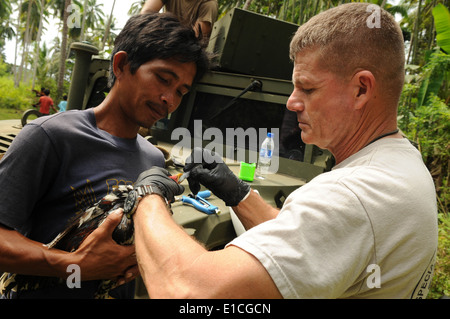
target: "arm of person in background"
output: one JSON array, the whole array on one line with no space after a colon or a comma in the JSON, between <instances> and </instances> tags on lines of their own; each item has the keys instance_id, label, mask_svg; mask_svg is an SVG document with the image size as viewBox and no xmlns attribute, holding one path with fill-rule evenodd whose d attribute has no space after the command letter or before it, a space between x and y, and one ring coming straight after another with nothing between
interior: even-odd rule
<instances>
[{"instance_id":1,"label":"arm of person in background","mask_svg":"<svg viewBox=\"0 0 450 319\"><path fill-rule=\"evenodd\" d=\"M41 96L36 104L33 104L34 107L38 108L40 106L41 102L41 100L42 96Z\"/></svg>"},{"instance_id":2,"label":"arm of person in background","mask_svg":"<svg viewBox=\"0 0 450 319\"><path fill-rule=\"evenodd\" d=\"M164 5L163 1L161 0L147 0L144 5L141 11L141 13L159 12Z\"/></svg>"},{"instance_id":3,"label":"arm of person in background","mask_svg":"<svg viewBox=\"0 0 450 319\"><path fill-rule=\"evenodd\" d=\"M199 19L198 19L193 27L193 31L194 30L197 37L201 34L205 37L207 37L207 38L211 35L212 29L212 24L208 21L203 21ZM158 12L161 10L165 3L161 0L147 0L144 5L140 13Z\"/></svg>"},{"instance_id":4,"label":"arm of person in background","mask_svg":"<svg viewBox=\"0 0 450 319\"><path fill-rule=\"evenodd\" d=\"M197 37L201 34L204 37L209 38L211 34L212 30L212 26L210 22L197 20L193 28Z\"/></svg>"},{"instance_id":5,"label":"arm of person in background","mask_svg":"<svg viewBox=\"0 0 450 319\"><path fill-rule=\"evenodd\" d=\"M51 107L55 113L58 113L58 110L54 105L52 102Z\"/></svg>"},{"instance_id":6,"label":"arm of person in background","mask_svg":"<svg viewBox=\"0 0 450 319\"><path fill-rule=\"evenodd\" d=\"M209 39L211 35L212 29L213 24L214 24L218 17L218 1L206 1L201 3L197 13L197 19L193 27L197 37L201 36L206 39Z\"/></svg>"}]
</instances>

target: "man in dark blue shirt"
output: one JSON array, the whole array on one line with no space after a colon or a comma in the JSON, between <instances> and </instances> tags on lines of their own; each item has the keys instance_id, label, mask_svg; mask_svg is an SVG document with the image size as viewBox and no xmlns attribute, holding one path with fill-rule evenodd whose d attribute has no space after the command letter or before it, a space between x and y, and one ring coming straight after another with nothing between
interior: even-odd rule
<instances>
[{"instance_id":1,"label":"man in dark blue shirt","mask_svg":"<svg viewBox=\"0 0 450 319\"><path fill-rule=\"evenodd\" d=\"M175 17L169 14L144 14L131 17L116 40L112 55L109 82L111 89L105 100L95 108L82 111L70 111L38 119L27 125L15 139L0 164L0 270L17 274L63 278L63 283L58 286L44 289L19 291L3 296L3 298L92 298L100 279L114 279L120 284L133 280L139 274L134 246L121 246L112 240L111 234L121 219L121 213L111 214L101 226L85 239L76 251L68 252L44 246L66 227L69 220L111 192L113 186L132 184L141 172L154 166L164 166L162 153L138 134L139 127L149 127L178 107L184 94L188 92L196 76L201 76L208 66L208 59L192 29L181 25ZM73 265L79 267L82 281L80 289L68 287L65 280L71 273L66 270ZM134 298L134 290L132 286L116 294L112 290L111 297Z\"/></svg>"}]
</instances>

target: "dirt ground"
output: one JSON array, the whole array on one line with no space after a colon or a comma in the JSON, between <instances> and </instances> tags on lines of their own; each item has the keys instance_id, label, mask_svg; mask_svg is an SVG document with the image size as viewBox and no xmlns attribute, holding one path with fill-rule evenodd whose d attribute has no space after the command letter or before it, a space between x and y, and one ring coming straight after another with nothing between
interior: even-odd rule
<instances>
[{"instance_id":1,"label":"dirt ground","mask_svg":"<svg viewBox=\"0 0 450 319\"><path fill-rule=\"evenodd\" d=\"M0 120L0 134L18 133L22 128L21 121L20 119L14 119L12 120Z\"/></svg>"}]
</instances>

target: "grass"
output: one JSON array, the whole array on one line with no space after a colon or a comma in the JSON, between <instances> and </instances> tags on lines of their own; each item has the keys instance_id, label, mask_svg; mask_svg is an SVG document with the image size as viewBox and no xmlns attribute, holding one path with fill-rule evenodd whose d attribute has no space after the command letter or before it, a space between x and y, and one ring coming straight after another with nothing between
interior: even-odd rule
<instances>
[{"instance_id":1,"label":"grass","mask_svg":"<svg viewBox=\"0 0 450 319\"><path fill-rule=\"evenodd\" d=\"M430 292L428 296L429 299L436 299L440 298L445 295L445 296L450 297L450 218L449 214L441 213L439 215L439 232L438 245L437 258L435 266L435 270Z\"/></svg>"},{"instance_id":2,"label":"grass","mask_svg":"<svg viewBox=\"0 0 450 319\"><path fill-rule=\"evenodd\" d=\"M21 119L24 110L0 108L0 120Z\"/></svg>"},{"instance_id":3,"label":"grass","mask_svg":"<svg viewBox=\"0 0 450 319\"><path fill-rule=\"evenodd\" d=\"M22 112L28 108L31 108L33 104L37 102L37 99L35 95L31 90L31 85L22 84L18 87L15 87L13 81L12 76L8 75L9 76L0 76L0 109L6 109L22 111ZM11 116L11 113L7 113L7 116Z\"/></svg>"},{"instance_id":4,"label":"grass","mask_svg":"<svg viewBox=\"0 0 450 319\"><path fill-rule=\"evenodd\" d=\"M0 120L21 119L22 115L25 110L33 108L32 104L38 103L38 99L31 89L31 84L22 84L21 83L19 87L15 87L12 75L8 74L0 75Z\"/></svg>"}]
</instances>

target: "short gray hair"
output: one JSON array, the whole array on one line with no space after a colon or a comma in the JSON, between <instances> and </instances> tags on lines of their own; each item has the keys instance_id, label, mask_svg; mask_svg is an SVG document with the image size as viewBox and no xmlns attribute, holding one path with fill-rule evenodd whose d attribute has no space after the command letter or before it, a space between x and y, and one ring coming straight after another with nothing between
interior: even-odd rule
<instances>
[{"instance_id":1,"label":"short gray hair","mask_svg":"<svg viewBox=\"0 0 450 319\"><path fill-rule=\"evenodd\" d=\"M291 42L290 49L290 56L293 61L299 52L310 49L317 50L321 55L321 63L327 70L342 76L350 75L358 69L370 70L383 87L383 91L390 97L398 100L404 83L404 75L405 57L402 31L392 15L380 7L367 3L348 3L325 11L313 17L306 23L299 27ZM375 26L369 23L373 14L372 8L376 9L379 25Z\"/></svg>"}]
</instances>

